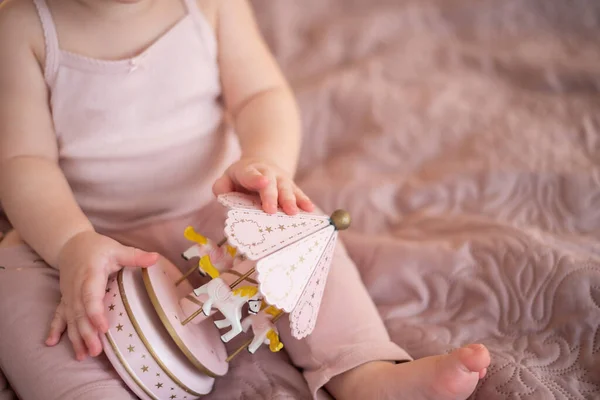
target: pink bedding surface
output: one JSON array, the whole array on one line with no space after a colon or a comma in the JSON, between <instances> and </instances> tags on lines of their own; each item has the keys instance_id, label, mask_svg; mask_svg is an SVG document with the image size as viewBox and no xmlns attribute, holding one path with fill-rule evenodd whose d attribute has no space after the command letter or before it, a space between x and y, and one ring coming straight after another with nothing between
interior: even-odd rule
<instances>
[{"instance_id":1,"label":"pink bedding surface","mask_svg":"<svg viewBox=\"0 0 600 400\"><path fill-rule=\"evenodd\" d=\"M416 358L442 353L469 342L482 342L490 348L494 362L472 399L599 399L600 389L600 2L593 0L254 0L261 28L298 95L306 134L299 180L305 190L327 211L343 206L351 212L354 226L342 236L394 340ZM210 399L307 399L301 375L287 363L285 354L260 353L252 357L242 354Z\"/></svg>"},{"instance_id":2,"label":"pink bedding surface","mask_svg":"<svg viewBox=\"0 0 600 400\"><path fill-rule=\"evenodd\" d=\"M494 362L472 399L600 399L600 39L600 1L588 0L253 0L261 28L298 95L306 133L299 179L303 188L327 211L343 206L353 215L353 226L342 236L395 342L417 358L443 353L468 342L482 342L490 348ZM301 374L289 362L285 353L259 352L252 357L244 351L206 399L309 399Z\"/></svg>"}]
</instances>

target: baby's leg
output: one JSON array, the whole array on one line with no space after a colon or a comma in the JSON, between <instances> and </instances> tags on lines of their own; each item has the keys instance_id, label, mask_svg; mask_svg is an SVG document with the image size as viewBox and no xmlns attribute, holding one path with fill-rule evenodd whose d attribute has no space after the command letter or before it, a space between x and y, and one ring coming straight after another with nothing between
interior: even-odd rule
<instances>
[{"instance_id":1,"label":"baby's leg","mask_svg":"<svg viewBox=\"0 0 600 400\"><path fill-rule=\"evenodd\" d=\"M135 399L136 397L127 389L106 358L102 356L81 362L76 361L69 341L65 332L60 343L54 347L47 347L44 343L50 323L60 299L58 273L47 265L26 246L7 246L8 242L0 242L0 274L0 353L0 367L16 393L24 400L34 399L55 400L76 400Z\"/></svg>"},{"instance_id":2,"label":"baby's leg","mask_svg":"<svg viewBox=\"0 0 600 400\"><path fill-rule=\"evenodd\" d=\"M0 400L17 400L16 394L14 393L8 383L1 370L0 371Z\"/></svg>"},{"instance_id":3,"label":"baby's leg","mask_svg":"<svg viewBox=\"0 0 600 400\"><path fill-rule=\"evenodd\" d=\"M338 399L359 399L368 398L389 399L404 398L414 400L447 400L465 399L470 395L489 363L489 354L484 347L471 347L462 349L450 355L433 357L412 361L409 355L391 341L375 306L361 281L357 270L342 246L338 244L328 278L315 329L310 336L300 341L293 338L282 322L279 326L284 344L294 363L303 370L313 396L323 384ZM396 365L390 361L408 361Z\"/></svg>"}]
</instances>

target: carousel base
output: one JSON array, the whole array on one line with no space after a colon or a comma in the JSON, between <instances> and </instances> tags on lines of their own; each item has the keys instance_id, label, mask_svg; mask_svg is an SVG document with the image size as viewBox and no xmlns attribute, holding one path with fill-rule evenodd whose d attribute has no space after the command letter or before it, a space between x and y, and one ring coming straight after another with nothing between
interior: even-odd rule
<instances>
[{"instance_id":1,"label":"carousel base","mask_svg":"<svg viewBox=\"0 0 600 400\"><path fill-rule=\"evenodd\" d=\"M147 269L124 269L109 281L104 302L109 322L109 331L101 337L105 353L119 375L132 391L143 400L184 399L196 399L211 392L215 377L224 375L228 369L226 350L218 330L210 319L198 324L181 325L182 312L178 304L180 297L192 291L191 285L185 280L178 285L174 284L182 275L178 268L162 257L157 264Z\"/></svg>"},{"instance_id":2,"label":"carousel base","mask_svg":"<svg viewBox=\"0 0 600 400\"><path fill-rule=\"evenodd\" d=\"M143 281L151 301L159 317L167 331L180 350L196 368L209 376L216 377L224 376L228 372L227 354L225 346L220 338L220 334L212 319L199 323L182 325L186 315L180 305L180 299L189 295L194 289L187 280L183 280L179 285L175 284L183 276L179 269L169 262L160 262L151 268L142 270Z\"/></svg>"}]
</instances>

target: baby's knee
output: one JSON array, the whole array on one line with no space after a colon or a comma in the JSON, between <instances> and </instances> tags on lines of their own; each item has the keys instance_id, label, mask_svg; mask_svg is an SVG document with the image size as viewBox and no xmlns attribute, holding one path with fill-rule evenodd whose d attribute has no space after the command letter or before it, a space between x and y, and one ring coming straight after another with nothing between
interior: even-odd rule
<instances>
[{"instance_id":1,"label":"baby's knee","mask_svg":"<svg viewBox=\"0 0 600 400\"><path fill-rule=\"evenodd\" d=\"M60 400L78 400L82 399L89 400L105 400L109 399L114 400L129 400L138 399L125 385L119 382L99 382L86 385L86 387L80 388L61 394Z\"/></svg>"},{"instance_id":2,"label":"baby's knee","mask_svg":"<svg viewBox=\"0 0 600 400\"><path fill-rule=\"evenodd\" d=\"M79 400L83 399L88 400L130 400L139 399L125 385L117 382L99 382L95 383L89 383L82 386L72 384L73 388L60 387L60 383L57 383L55 388L46 388L43 390L34 391L34 394L29 391L25 391L28 395L39 396L30 398L53 400Z\"/></svg>"},{"instance_id":3,"label":"baby's knee","mask_svg":"<svg viewBox=\"0 0 600 400\"><path fill-rule=\"evenodd\" d=\"M1 370L0 371L0 400L10 400L18 398L9 385Z\"/></svg>"},{"instance_id":4,"label":"baby's knee","mask_svg":"<svg viewBox=\"0 0 600 400\"><path fill-rule=\"evenodd\" d=\"M43 355L39 363L33 364L31 359L21 360L20 364L9 366L6 375L10 387L24 399L65 400L134 400L138 397L131 391L104 357L86 361L84 366L70 358L66 358L65 345L59 345L57 357L59 361L48 359L53 349L46 348L38 353Z\"/></svg>"}]
</instances>

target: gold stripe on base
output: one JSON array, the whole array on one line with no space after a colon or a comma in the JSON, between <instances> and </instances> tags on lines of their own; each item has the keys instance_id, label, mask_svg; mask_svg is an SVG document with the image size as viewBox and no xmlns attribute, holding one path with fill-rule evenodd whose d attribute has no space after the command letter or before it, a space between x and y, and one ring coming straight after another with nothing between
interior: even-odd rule
<instances>
[{"instance_id":1,"label":"gold stripe on base","mask_svg":"<svg viewBox=\"0 0 600 400\"><path fill-rule=\"evenodd\" d=\"M230 274L238 277L238 278L243 276L240 272L233 270L227 270L222 272L221 271L221 275ZM252 284L257 285L258 285L258 282L255 280L251 278L248 277L244 280Z\"/></svg>"},{"instance_id":2,"label":"gold stripe on base","mask_svg":"<svg viewBox=\"0 0 600 400\"><path fill-rule=\"evenodd\" d=\"M183 342L173 327L159 302L150 280L149 274L146 268L142 268L142 274L147 293L159 317L173 340L179 348L193 365L199 370L209 376L215 378L218 376L211 371L210 371L197 359Z\"/></svg>"},{"instance_id":3,"label":"gold stripe on base","mask_svg":"<svg viewBox=\"0 0 600 400\"><path fill-rule=\"evenodd\" d=\"M199 397L203 396L189 388L180 381L165 365L158 357L142 332L132 312L125 293L122 279L123 269L119 272L118 279L118 284L121 297L126 311L130 320L131 320L133 327L150 354L162 370L182 389L186 392Z\"/></svg>"},{"instance_id":4,"label":"gold stripe on base","mask_svg":"<svg viewBox=\"0 0 600 400\"><path fill-rule=\"evenodd\" d=\"M112 349L114 353L118 359L122 367L125 369L132 379L138 386L141 389L153 400L160 400L149 391L137 377L126 362L122 356L116 345L112 339L108 331L105 336Z\"/></svg>"}]
</instances>

